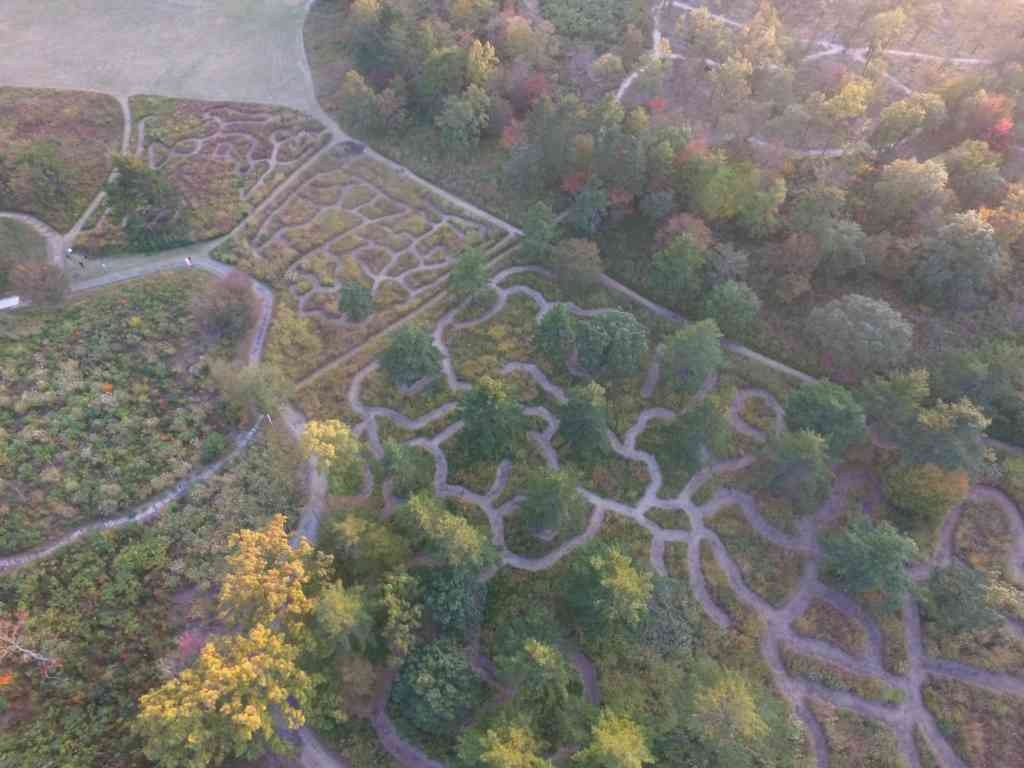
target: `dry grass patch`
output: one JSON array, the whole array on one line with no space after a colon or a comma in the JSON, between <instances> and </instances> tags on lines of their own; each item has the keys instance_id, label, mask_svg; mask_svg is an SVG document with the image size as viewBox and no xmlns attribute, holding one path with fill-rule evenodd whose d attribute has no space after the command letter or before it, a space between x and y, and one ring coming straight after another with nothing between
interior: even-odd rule
<instances>
[{"instance_id":1,"label":"dry grass patch","mask_svg":"<svg viewBox=\"0 0 1024 768\"><path fill-rule=\"evenodd\" d=\"M1021 717L1022 700L1011 696L992 693L957 681L946 679L934 679L923 689L924 704L935 717L941 730L964 761L973 768L1006 768L1020 764L1021 757L1024 753L1024 722Z\"/></svg>"},{"instance_id":2,"label":"dry grass patch","mask_svg":"<svg viewBox=\"0 0 1024 768\"><path fill-rule=\"evenodd\" d=\"M901 703L905 697L902 691L888 686L876 678L852 673L832 663L800 654L784 643L782 649L782 659L787 672L792 676L806 679L832 689L846 691L865 699L893 705Z\"/></svg>"},{"instance_id":3,"label":"dry grass patch","mask_svg":"<svg viewBox=\"0 0 1024 768\"><path fill-rule=\"evenodd\" d=\"M717 512L707 520L708 527L716 532L728 552L739 568L747 585L771 604L777 606L781 605L796 588L800 579L804 558L797 553L778 546L763 538L752 528L738 506L731 506Z\"/></svg>"},{"instance_id":4,"label":"dry grass patch","mask_svg":"<svg viewBox=\"0 0 1024 768\"><path fill-rule=\"evenodd\" d=\"M898 742L893 732L879 722L861 716L848 710L838 708L826 702L811 699L810 706L814 715L824 730L829 749L829 765L833 768L909 768L900 752Z\"/></svg>"},{"instance_id":5,"label":"dry grass patch","mask_svg":"<svg viewBox=\"0 0 1024 768\"><path fill-rule=\"evenodd\" d=\"M804 613L794 621L793 627L800 635L834 644L851 656L861 656L867 648L868 638L867 632L863 626L826 601L814 599Z\"/></svg>"}]
</instances>

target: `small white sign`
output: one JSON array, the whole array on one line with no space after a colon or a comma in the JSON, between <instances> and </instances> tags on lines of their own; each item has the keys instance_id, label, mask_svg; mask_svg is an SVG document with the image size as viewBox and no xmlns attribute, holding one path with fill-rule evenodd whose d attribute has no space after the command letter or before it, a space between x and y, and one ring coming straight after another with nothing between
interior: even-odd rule
<instances>
[{"instance_id":1,"label":"small white sign","mask_svg":"<svg viewBox=\"0 0 1024 768\"><path fill-rule=\"evenodd\" d=\"M10 309L19 306L20 302L20 297L16 296L11 296L13 297L0 298L0 310Z\"/></svg>"}]
</instances>

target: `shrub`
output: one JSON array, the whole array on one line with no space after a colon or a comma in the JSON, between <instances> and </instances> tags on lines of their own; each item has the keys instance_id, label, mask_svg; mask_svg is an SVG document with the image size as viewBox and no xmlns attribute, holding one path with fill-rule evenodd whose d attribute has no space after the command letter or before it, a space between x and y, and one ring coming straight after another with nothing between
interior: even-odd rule
<instances>
[{"instance_id":1,"label":"shrub","mask_svg":"<svg viewBox=\"0 0 1024 768\"><path fill-rule=\"evenodd\" d=\"M886 475L885 490L887 500L912 523L938 524L949 511L966 497L970 483L969 476L962 470L948 470L933 464L912 465L900 464L890 469Z\"/></svg>"},{"instance_id":2,"label":"shrub","mask_svg":"<svg viewBox=\"0 0 1024 768\"><path fill-rule=\"evenodd\" d=\"M920 595L925 614L929 620L935 622L946 631L952 633L969 632L1000 624L1001 615L989 605L987 597L988 585L984 574L972 568L956 563L933 571Z\"/></svg>"},{"instance_id":3,"label":"shrub","mask_svg":"<svg viewBox=\"0 0 1024 768\"><path fill-rule=\"evenodd\" d=\"M404 719L425 733L450 733L456 729L465 716L472 712L480 697L479 682L470 666L462 649L451 640L441 639L415 649L405 658L391 693L390 701Z\"/></svg>"},{"instance_id":4,"label":"shrub","mask_svg":"<svg viewBox=\"0 0 1024 768\"><path fill-rule=\"evenodd\" d=\"M202 463L207 464L211 463L226 452L229 446L229 441L224 435L218 432L213 432L204 440L201 450L201 459Z\"/></svg>"},{"instance_id":5,"label":"shrub","mask_svg":"<svg viewBox=\"0 0 1024 768\"><path fill-rule=\"evenodd\" d=\"M252 325L255 313L255 299L250 278L242 273L234 270L213 282L193 299L190 308L195 321L202 332L211 337L235 340L242 338Z\"/></svg>"},{"instance_id":6,"label":"shrub","mask_svg":"<svg viewBox=\"0 0 1024 768\"><path fill-rule=\"evenodd\" d=\"M341 286L338 303L339 310L347 316L351 322L361 322L370 316L375 308L372 290L357 282L346 282Z\"/></svg>"},{"instance_id":7,"label":"shrub","mask_svg":"<svg viewBox=\"0 0 1024 768\"><path fill-rule=\"evenodd\" d=\"M437 375L441 369L441 354L434 345L431 336L422 328L412 325L405 325L393 334L387 347L380 357L380 364L394 385L410 386L425 377Z\"/></svg>"}]
</instances>

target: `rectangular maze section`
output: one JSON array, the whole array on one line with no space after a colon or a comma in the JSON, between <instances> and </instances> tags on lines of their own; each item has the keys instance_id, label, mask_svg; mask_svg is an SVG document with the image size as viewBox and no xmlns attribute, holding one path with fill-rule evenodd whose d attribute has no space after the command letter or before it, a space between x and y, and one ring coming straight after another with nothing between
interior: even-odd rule
<instances>
[{"instance_id":1,"label":"rectangular maze section","mask_svg":"<svg viewBox=\"0 0 1024 768\"><path fill-rule=\"evenodd\" d=\"M364 154L358 145L343 143L328 150L246 223L233 240L214 255L274 286L281 302L313 325L323 342L320 358L296 373L305 375L351 350L421 306L443 289L449 270L462 249L475 245L492 251L510 235L508 231L465 210L386 162ZM347 286L373 299L363 318L341 308L342 288Z\"/></svg>"}]
</instances>

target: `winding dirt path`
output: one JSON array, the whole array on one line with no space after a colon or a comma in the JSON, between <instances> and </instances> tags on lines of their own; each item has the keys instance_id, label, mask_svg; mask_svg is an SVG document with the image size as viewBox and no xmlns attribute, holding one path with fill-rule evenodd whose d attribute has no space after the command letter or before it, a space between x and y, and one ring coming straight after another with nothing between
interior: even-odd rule
<instances>
[{"instance_id":1,"label":"winding dirt path","mask_svg":"<svg viewBox=\"0 0 1024 768\"><path fill-rule=\"evenodd\" d=\"M665 546L672 541L687 544L689 586L710 620L726 628L734 621L710 596L701 566L701 545L706 541L740 603L757 613L764 627L760 648L779 691L805 726L818 767L828 766L828 742L810 707L810 701L827 702L884 724L893 731L904 759L914 768L921 764L913 734L918 727L943 768L959 768L963 765L924 705L920 689L933 677L958 679L991 691L1024 697L1024 677L994 673L957 662L929 658L924 654L916 603L909 595L904 604L904 623L907 640L907 672L899 676L885 669L883 637L874 619L852 599L818 580L819 530L844 510L853 494L859 494L868 510L878 503L876 483L862 468L839 466L832 494L815 514L800 521L796 535L780 531L762 517L752 496L736 489L721 487L703 504L693 499L712 478L748 467L755 458L749 455L711 465L698 472L677 496L662 497L662 471L654 457L636 447L640 437L653 422L679 416L666 408L650 407L642 410L621 437L609 431L611 450L624 459L643 463L650 477L641 499L631 504L599 495L582 486L578 490L592 508L586 529L540 556L528 557L507 550L503 520L517 508L518 496L501 504L512 464L503 461L488 492L480 493L450 483L445 445L463 426L456 421L432 437L412 437L409 442L428 451L435 459L434 492L476 506L486 515L504 566L538 572L551 567L597 535L608 514L627 517L651 534L650 560L653 571L666 575ZM502 284L514 275L536 270L516 267L500 272L491 282L498 296L494 306L474 320L456 321L462 306L447 312L434 329L433 339L442 356L444 379L453 400L414 420L388 408L366 406L361 400L361 387L377 366L373 363L354 377L347 396L374 453L379 450L378 421L384 419L413 432L451 414L455 396L469 386L459 378L448 345L448 332L485 323L499 315L512 295L526 296L536 304L538 319L555 305L533 288ZM747 586L741 570L717 534L707 524L708 518L730 505L738 507L756 535L804 559L803 573L795 591L777 607ZM897 705L874 701L790 675L782 660L782 648L837 666L848 673L875 678L903 694ZM792 626L814 600L822 600L865 629L869 645L862 656L852 656L833 644L799 635ZM743 406L754 399L762 400L773 413L772 430L785 429L784 409L770 392L758 389L740 389L729 408L729 421L735 431L759 443L767 434L742 419ZM978 486L971 495L997 503L1014 521L1015 544L1011 566L1018 577L1024 555L1024 523L1013 501L996 490ZM551 467L559 466L552 441L558 425L557 413L543 405L534 405L527 412L546 421L545 430L528 435ZM410 768L436 765L410 745L395 743L396 733L382 711L374 717L379 736L392 742L389 751ZM528 374L554 406L566 402L566 392L533 363L509 362L500 372ZM925 578L932 567L946 560L959 512L950 512L936 557L913 570L915 578ZM663 529L644 516L653 508L677 510L688 516L689 530ZM589 699L596 699L596 672L574 659ZM659 373L656 352L653 364L645 373L644 394L648 399L656 388ZM657 316L678 319L673 313L656 305L651 309ZM712 380L694 401L711 391Z\"/></svg>"},{"instance_id":2,"label":"winding dirt path","mask_svg":"<svg viewBox=\"0 0 1024 768\"><path fill-rule=\"evenodd\" d=\"M664 45L661 27L663 13L669 5L688 12L697 10L700 6L676 0L662 0L651 9L652 45L645 60L639 68L625 76L615 93L615 99L620 102L643 72L665 60L692 60L692 57L670 52ZM862 64L867 64L868 47L848 47L823 38L815 39L795 38L817 52L806 54L800 61L807 62L835 56L847 56ZM811 149L786 147L778 142L772 142L755 135L748 138L748 142L755 146L780 149L793 158L839 158L856 151L842 148ZM879 53L887 56L916 59L965 66L976 66L994 63L989 59L970 57L946 57L922 52L899 49L882 49ZM905 96L913 94L913 88L886 72L883 77L895 89ZM742 29L746 23L717 13L709 13L710 17L734 29ZM703 59L706 66L715 68L721 63L711 59Z\"/></svg>"}]
</instances>

